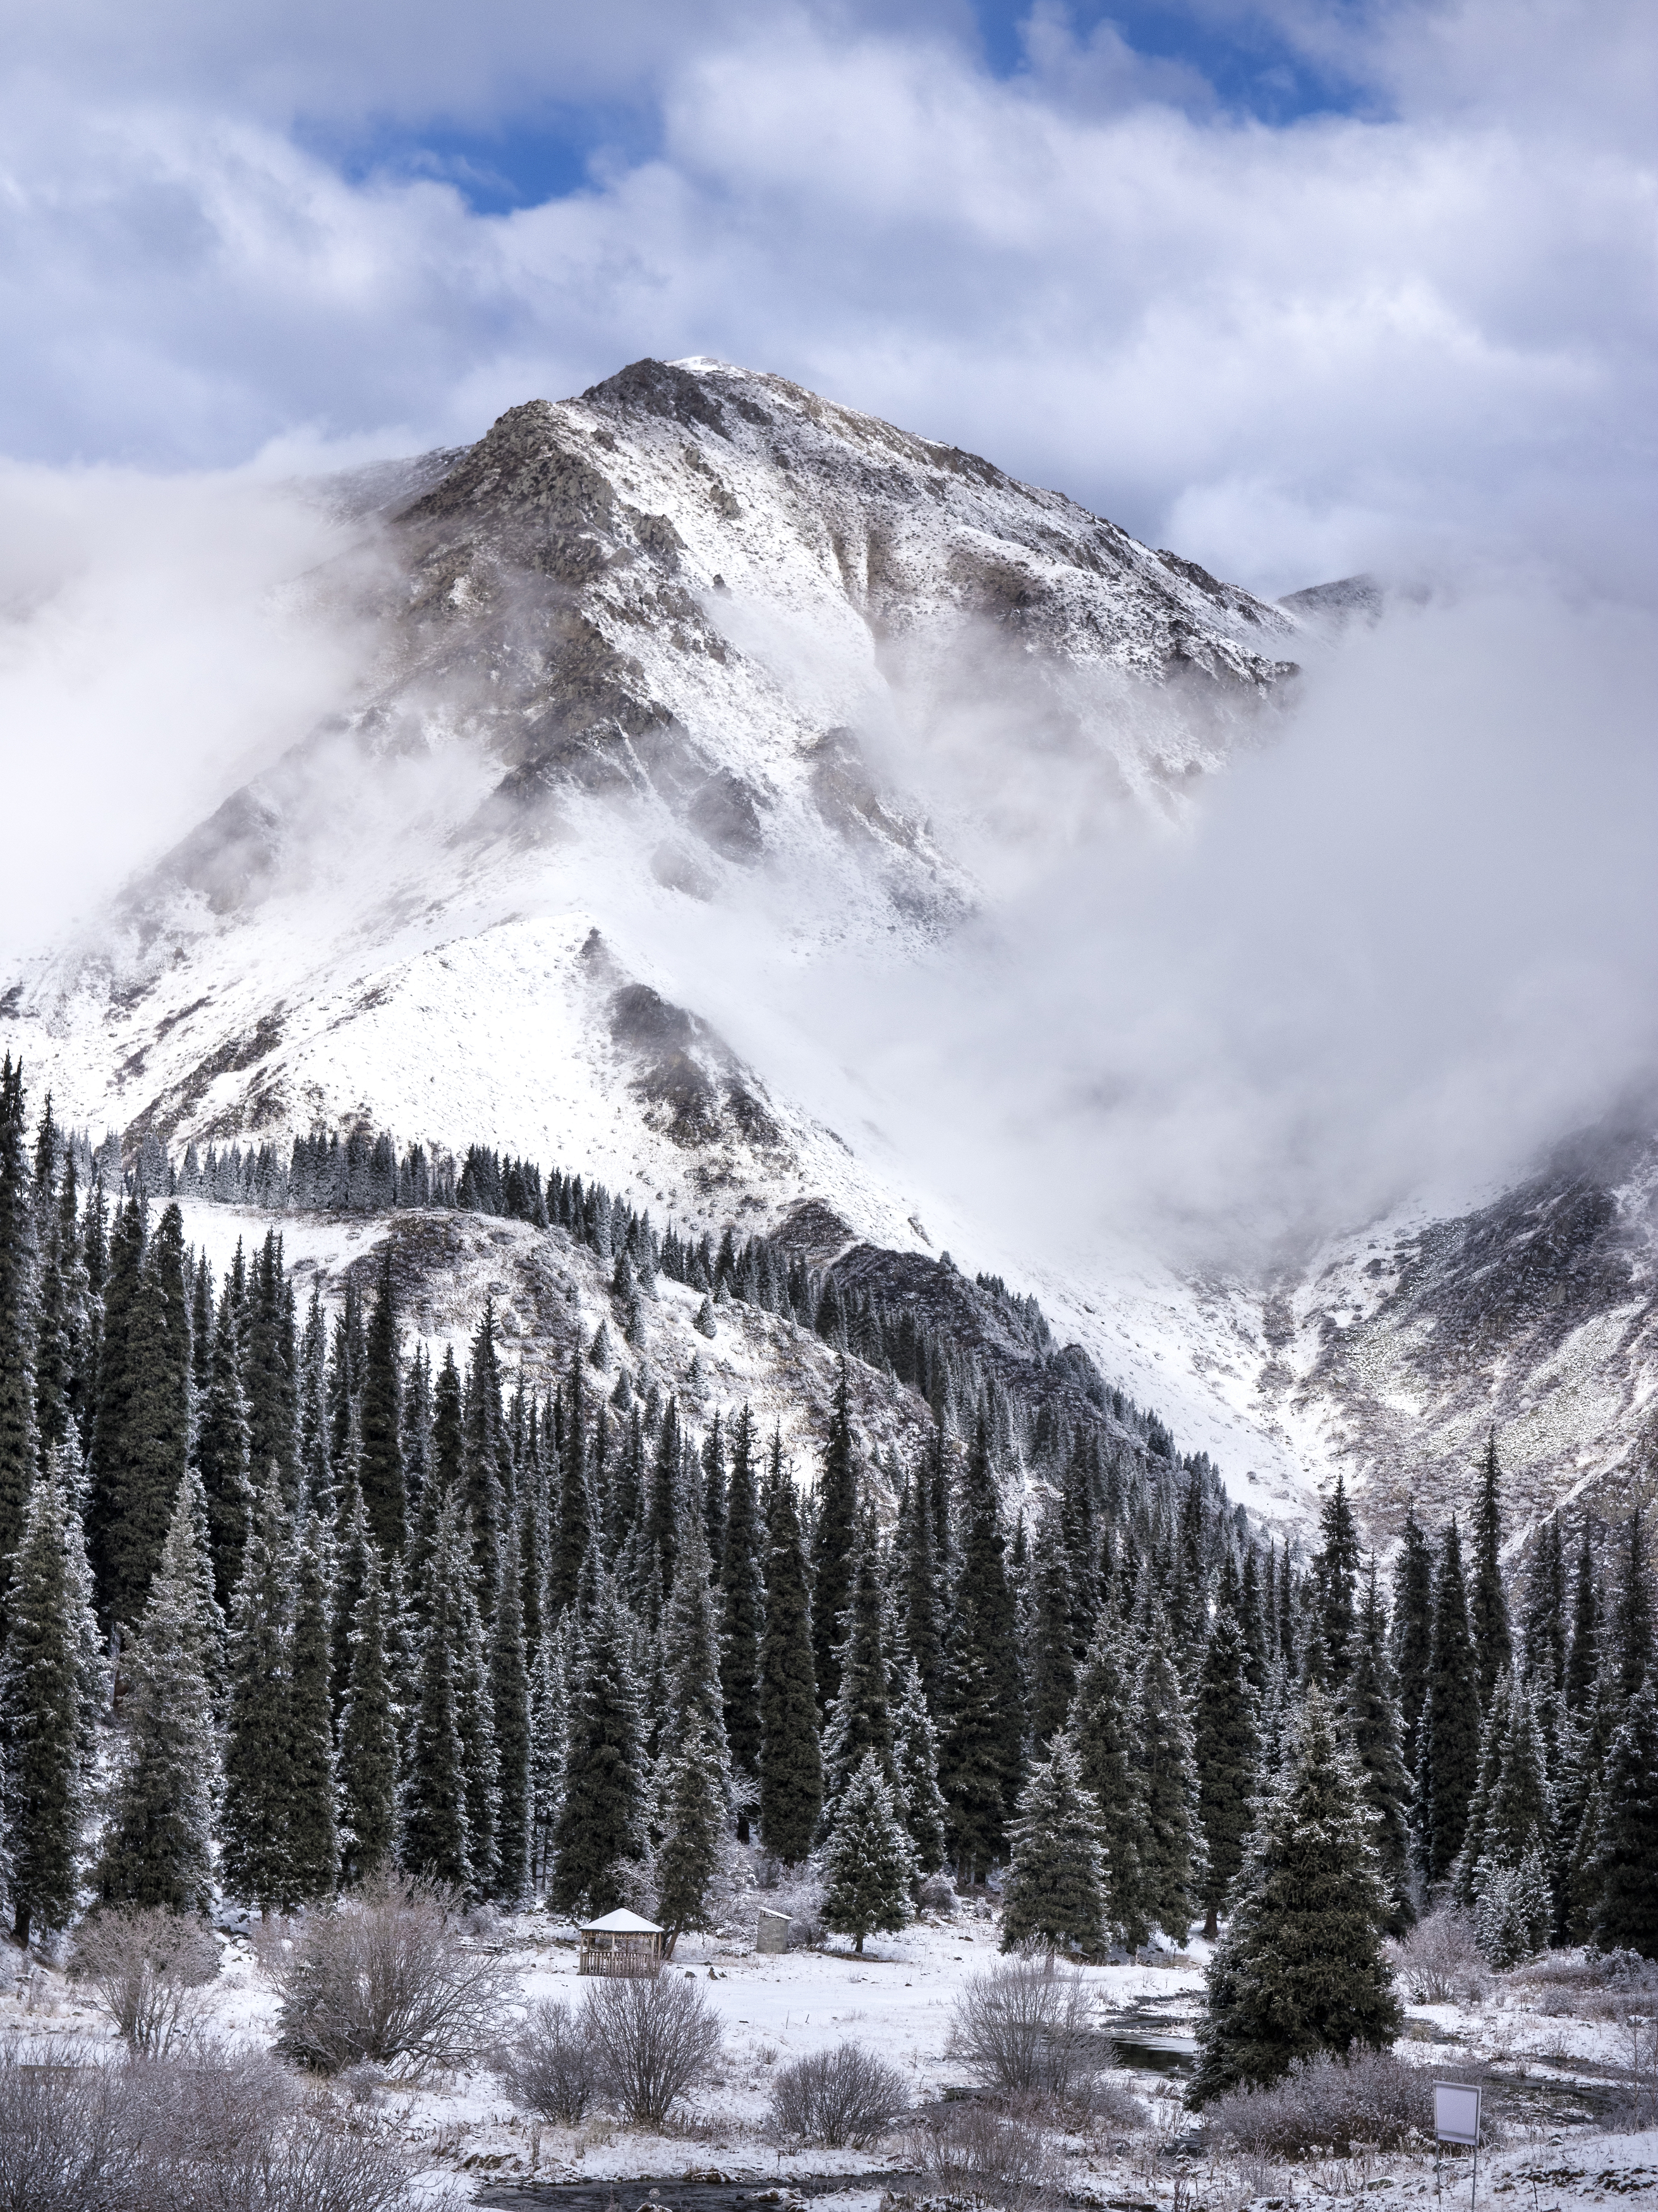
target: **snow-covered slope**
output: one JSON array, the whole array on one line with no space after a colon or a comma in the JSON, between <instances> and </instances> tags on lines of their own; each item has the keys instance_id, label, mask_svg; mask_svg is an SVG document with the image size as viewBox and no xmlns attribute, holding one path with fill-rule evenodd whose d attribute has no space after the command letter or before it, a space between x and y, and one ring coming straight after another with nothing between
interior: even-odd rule
<instances>
[{"instance_id":1,"label":"snow-covered slope","mask_svg":"<svg viewBox=\"0 0 1658 2212\"><path fill-rule=\"evenodd\" d=\"M1311 1487L1345 1467L1384 1540L1412 1491L1431 1510L1457 1494L1486 1423L1497 1420L1528 1503L1597 1485L1637 1454L1652 1384L1650 1148L1563 1164L1467 1221L1395 1220L1326 1253L1297 1280L1181 1282L1155 1265L1109 1258L1080 1275L993 1239L930 1186L928 1160L896 1154L847 1081L828 1127L772 1015L775 979L826 951L884 963L926 949L1105 817L1177 814L1193 781L1269 734L1298 634L1378 609L1377 586L1359 578L1272 607L986 462L829 404L782 380L700 361L637 364L575 400L514 407L474 447L334 481L320 495L361 544L310 591L371 597L379 659L365 692L203 823L83 940L0 988L0 1030L66 1118L137 1140L270 1139L361 1122L444 1148L478 1140L598 1175L662 1219L768 1228L805 1198L884 1249L957 1252L1038 1291L1059 1327L1269 1515L1304 1512Z\"/></svg>"}]
</instances>

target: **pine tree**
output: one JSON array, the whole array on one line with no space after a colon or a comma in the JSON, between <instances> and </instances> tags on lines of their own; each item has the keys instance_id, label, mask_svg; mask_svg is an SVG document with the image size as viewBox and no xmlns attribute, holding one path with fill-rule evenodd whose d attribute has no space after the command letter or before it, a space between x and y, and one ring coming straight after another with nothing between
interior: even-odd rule
<instances>
[{"instance_id":1,"label":"pine tree","mask_svg":"<svg viewBox=\"0 0 1658 2212\"><path fill-rule=\"evenodd\" d=\"M920 1673L922 1691L931 1714L938 1711L943 1661L943 1643L939 1622L939 1571L938 1536L933 1511L935 1478L932 1467L920 1467L906 1486L899 1516L897 1547L905 1640ZM930 1453L942 1461L943 1437L935 1428Z\"/></svg>"},{"instance_id":2,"label":"pine tree","mask_svg":"<svg viewBox=\"0 0 1658 2212\"><path fill-rule=\"evenodd\" d=\"M765 1847L786 1863L804 1862L811 1847L823 1796L813 1669L813 1650L804 1553L793 1484L780 1474L770 1486L766 1580L766 1614L761 1655L760 1836Z\"/></svg>"},{"instance_id":3,"label":"pine tree","mask_svg":"<svg viewBox=\"0 0 1658 2212\"><path fill-rule=\"evenodd\" d=\"M559 1456L559 1488L555 1539L552 1550L550 1601L554 1617L577 1601L583 1565L592 1535L593 1508L586 1476L587 1433L586 1388L580 1357L573 1354L563 1408L563 1430Z\"/></svg>"},{"instance_id":4,"label":"pine tree","mask_svg":"<svg viewBox=\"0 0 1658 2212\"><path fill-rule=\"evenodd\" d=\"M222 1609L228 1609L239 1581L252 1508L251 1428L243 1379L240 1318L228 1279L222 1291L210 1342L207 1390L198 1424L196 1459L207 1500L210 1549L216 1597Z\"/></svg>"},{"instance_id":5,"label":"pine tree","mask_svg":"<svg viewBox=\"0 0 1658 2212\"><path fill-rule=\"evenodd\" d=\"M462 1554L459 1563L455 1666L458 1726L462 1746L471 1885L479 1897L494 1895L499 1865L500 1759L495 1729L489 1625L479 1592L485 1580L477 1564L477 1547L468 1515L462 1516ZM498 1536L489 1565L497 1570L489 1579L492 1596L497 1594L500 1553Z\"/></svg>"},{"instance_id":6,"label":"pine tree","mask_svg":"<svg viewBox=\"0 0 1658 2212\"><path fill-rule=\"evenodd\" d=\"M1604 1785L1611 1748L1621 1717L1613 1666L1608 1662L1600 1670L1590 1705L1572 1726L1558 1798L1556 1820L1557 1929L1570 1943L1590 1942L1600 1906L1603 1884L1600 1860Z\"/></svg>"},{"instance_id":7,"label":"pine tree","mask_svg":"<svg viewBox=\"0 0 1658 2212\"><path fill-rule=\"evenodd\" d=\"M537 1656L532 1682L531 1874L531 1887L538 1897L545 1894L552 1878L557 1823L563 1800L569 1733L569 1649L574 1632L573 1614L567 1613L544 1638Z\"/></svg>"},{"instance_id":8,"label":"pine tree","mask_svg":"<svg viewBox=\"0 0 1658 2212\"><path fill-rule=\"evenodd\" d=\"M1457 1525L1454 1516L1445 1534L1436 1583L1430 1680L1418 1734L1418 1801L1419 1828L1418 1849L1424 1874L1430 1885L1448 1880L1461 1848L1479 1770L1481 1717L1476 1658L1472 1641Z\"/></svg>"},{"instance_id":9,"label":"pine tree","mask_svg":"<svg viewBox=\"0 0 1658 2212\"><path fill-rule=\"evenodd\" d=\"M618 1870L624 1862L641 1860L646 1847L642 1742L644 1732L631 1647L630 1625L610 1577L602 1575L574 1662L564 1797L559 1817L552 1896L558 1911L602 1915L623 1903Z\"/></svg>"},{"instance_id":10,"label":"pine tree","mask_svg":"<svg viewBox=\"0 0 1658 2212\"><path fill-rule=\"evenodd\" d=\"M1072 1638L1075 1608L1060 1515L1056 1509L1045 1516L1038 1528L1035 1548L1030 1679L1031 1736L1039 1753L1046 1754L1066 1726L1076 1686L1076 1663Z\"/></svg>"},{"instance_id":11,"label":"pine tree","mask_svg":"<svg viewBox=\"0 0 1658 2212\"><path fill-rule=\"evenodd\" d=\"M39 1445L36 1421L36 1240L33 1200L27 1154L22 1067L7 1054L0 1071L0 1634L5 1627L6 1566L21 1540L30 1495L37 1473Z\"/></svg>"},{"instance_id":12,"label":"pine tree","mask_svg":"<svg viewBox=\"0 0 1658 2212\"><path fill-rule=\"evenodd\" d=\"M445 1492L439 1505L426 1581L415 1721L410 1739L404 1809L404 1863L412 1871L465 1891L472 1881L459 1674L465 1616L465 1586L471 1568L453 1491Z\"/></svg>"},{"instance_id":13,"label":"pine tree","mask_svg":"<svg viewBox=\"0 0 1658 2212\"><path fill-rule=\"evenodd\" d=\"M1478 1667L1478 1682L1482 1711L1489 1702L1499 1674L1512 1665L1513 1652L1506 1595L1501 1570L1502 1534L1499 1463L1492 1431L1482 1462L1480 1490L1475 1520L1474 1574L1470 1601L1470 1615Z\"/></svg>"},{"instance_id":14,"label":"pine tree","mask_svg":"<svg viewBox=\"0 0 1658 2212\"><path fill-rule=\"evenodd\" d=\"M1146 1942L1150 1929L1144 1887L1143 1855L1146 1845L1144 1781L1135 1757L1138 1728L1133 1677L1122 1623L1114 1599L1101 1611L1094 1638L1083 1666L1069 1723L1068 1739L1076 1753L1081 1781L1098 1808L1106 1855L1107 1923L1132 1950Z\"/></svg>"},{"instance_id":15,"label":"pine tree","mask_svg":"<svg viewBox=\"0 0 1658 2212\"><path fill-rule=\"evenodd\" d=\"M142 1255L121 1352L121 1373L112 1376L112 1436L100 1433L101 1492L95 1520L104 1540L104 1589L108 1609L117 1621L130 1623L140 1617L187 1462L190 1431L190 1348L182 1217L176 1205L168 1206L153 1237L144 1238L143 1221L124 1225L126 1255Z\"/></svg>"},{"instance_id":16,"label":"pine tree","mask_svg":"<svg viewBox=\"0 0 1658 2212\"><path fill-rule=\"evenodd\" d=\"M1450 1878L1453 1899L1465 1911L1470 1910L1477 1900L1487 1809L1497 1791L1507 1752L1515 1704L1515 1687L1511 1675L1505 1670L1496 1684L1482 1722L1479 1768L1462 1841Z\"/></svg>"},{"instance_id":17,"label":"pine tree","mask_svg":"<svg viewBox=\"0 0 1658 2212\"><path fill-rule=\"evenodd\" d=\"M1148 1574L1137 1623L1143 1646L1134 1692L1139 1735L1134 1754L1142 1791L1143 1822L1139 1849L1143 1903L1149 1917L1182 1948L1202 1893L1205 1877L1204 1845L1198 1811L1198 1782L1192 1730L1164 1607Z\"/></svg>"},{"instance_id":18,"label":"pine tree","mask_svg":"<svg viewBox=\"0 0 1658 2212\"><path fill-rule=\"evenodd\" d=\"M1251 1803L1260 1762L1254 1698L1247 1680L1247 1654L1241 1629L1231 1610L1224 1604L1216 1612L1199 1678L1195 1703L1194 1752L1198 1778L1198 1803L1206 1854L1206 1869L1202 1893L1206 1937L1212 1941L1218 1933L1218 1917L1242 1861L1243 1843L1252 1824Z\"/></svg>"},{"instance_id":19,"label":"pine tree","mask_svg":"<svg viewBox=\"0 0 1658 2212\"><path fill-rule=\"evenodd\" d=\"M1005 1878L1001 1948L1007 1952L1033 1941L1093 1957L1102 1947L1106 1915L1103 1875L1103 1846L1098 1808L1082 1784L1075 1753L1062 1736L1049 1759L1031 1771L1010 1828L1011 1861Z\"/></svg>"},{"instance_id":20,"label":"pine tree","mask_svg":"<svg viewBox=\"0 0 1658 2212\"><path fill-rule=\"evenodd\" d=\"M357 1887L389 1866L395 1850L398 1765L396 1716L387 1660L385 1580L378 1549L369 1547L362 1592L355 1607L351 1634L349 1686L340 1731L341 1822L341 1881L345 1887Z\"/></svg>"},{"instance_id":21,"label":"pine tree","mask_svg":"<svg viewBox=\"0 0 1658 2212\"><path fill-rule=\"evenodd\" d=\"M720 1862L725 1817L725 1787L720 1752L702 1712L694 1711L687 1734L666 1755L666 1771L660 1794L664 1834L657 1860L658 1910L667 1936L665 1955L671 1958L679 1935L685 1930L710 1926L706 1898Z\"/></svg>"},{"instance_id":22,"label":"pine tree","mask_svg":"<svg viewBox=\"0 0 1658 2212\"><path fill-rule=\"evenodd\" d=\"M1594 1923L1594 1942L1601 1950L1634 1950L1648 1959L1658 1958L1658 1705L1650 1671L1632 1698L1610 1747L1603 1786L1595 1868L1600 1894Z\"/></svg>"},{"instance_id":23,"label":"pine tree","mask_svg":"<svg viewBox=\"0 0 1658 2212\"><path fill-rule=\"evenodd\" d=\"M337 1878L340 1853L337 1815L326 1577L313 1523L300 1554L288 1662L290 1790L287 1824L287 1880L282 1900L285 1907L313 1903L332 1893Z\"/></svg>"},{"instance_id":24,"label":"pine tree","mask_svg":"<svg viewBox=\"0 0 1658 2212\"><path fill-rule=\"evenodd\" d=\"M1524 1626L1527 1675L1557 1712L1564 1699L1566 1684L1568 1607L1563 1540L1558 1512L1542 1525L1532 1563Z\"/></svg>"},{"instance_id":25,"label":"pine tree","mask_svg":"<svg viewBox=\"0 0 1658 2212\"><path fill-rule=\"evenodd\" d=\"M293 1893L289 1826L294 1798L294 1754L291 1676L290 1591L294 1579L278 1468L274 1462L267 1465L233 1606L230 1636L230 1699L226 1735L222 1879L231 1893L257 1905L264 1915Z\"/></svg>"},{"instance_id":26,"label":"pine tree","mask_svg":"<svg viewBox=\"0 0 1658 2212\"><path fill-rule=\"evenodd\" d=\"M131 1626L143 1606L147 1584L135 1589L135 1575L125 1556L118 1530L125 1504L138 1365L142 1357L138 1310L148 1230L143 1209L135 1198L118 1209L110 1242L102 1303L104 1316L93 1431L89 1440L90 1492L88 1510L88 1550L94 1572L100 1614L106 1620Z\"/></svg>"},{"instance_id":27,"label":"pine tree","mask_svg":"<svg viewBox=\"0 0 1658 2212\"><path fill-rule=\"evenodd\" d=\"M866 1506L859 1517L851 1596L843 1638L836 1648L836 1672L840 1686L824 1730L822 1748L826 1802L833 1806L866 1754L872 1752L889 1779L893 1778L893 1741L884 1632L884 1596L878 1570L878 1541L872 1512Z\"/></svg>"},{"instance_id":28,"label":"pine tree","mask_svg":"<svg viewBox=\"0 0 1658 2212\"><path fill-rule=\"evenodd\" d=\"M1420 1724L1430 1680L1433 1626L1433 1568L1431 1550L1411 1506L1407 1510L1400 1551L1394 1571L1392 1653L1399 1698L1401 1755L1408 1775L1418 1772Z\"/></svg>"},{"instance_id":29,"label":"pine tree","mask_svg":"<svg viewBox=\"0 0 1658 2212\"><path fill-rule=\"evenodd\" d=\"M96 1883L103 1902L205 1912L213 1896L212 1830L218 1759L209 1685L201 1663L200 1589L211 1568L199 1551L188 1499L179 1496L132 1650L126 1745Z\"/></svg>"},{"instance_id":30,"label":"pine tree","mask_svg":"<svg viewBox=\"0 0 1658 2212\"><path fill-rule=\"evenodd\" d=\"M1630 1517L1612 1636L1620 1698L1626 1703L1635 1698L1647 1675L1653 1656L1653 1608L1642 1520L1638 1509Z\"/></svg>"},{"instance_id":31,"label":"pine tree","mask_svg":"<svg viewBox=\"0 0 1658 2212\"><path fill-rule=\"evenodd\" d=\"M1281 1779L1263 1803L1238 1881L1230 1920L1208 1971L1209 2007L1189 2101L1198 2106L1240 2084L1265 2084L1281 2077L1297 2059L1326 2050L1342 2055L1357 2045L1386 2050L1400 2032L1400 2015L1381 1946L1386 1912L1369 1833L1373 1825L1357 1762L1340 1743L1331 1705L1315 1686L1308 1688L1294 1746Z\"/></svg>"},{"instance_id":32,"label":"pine tree","mask_svg":"<svg viewBox=\"0 0 1658 2212\"><path fill-rule=\"evenodd\" d=\"M919 1668L912 1656L905 1654L898 1674L898 1690L893 1714L893 1756L900 1808L923 1871L943 1868L947 1848L947 1808L938 1780L938 1738L926 1700Z\"/></svg>"},{"instance_id":33,"label":"pine tree","mask_svg":"<svg viewBox=\"0 0 1658 2212\"><path fill-rule=\"evenodd\" d=\"M514 1569L518 1548L517 1529L509 1527L503 1548L498 1598L493 1621L490 1673L494 1731L498 1767L498 1800L495 1893L505 1901L516 1901L526 1893L531 1809L529 1686L525 1646L520 1580Z\"/></svg>"},{"instance_id":34,"label":"pine tree","mask_svg":"<svg viewBox=\"0 0 1658 2212\"><path fill-rule=\"evenodd\" d=\"M88 1628L86 1595L76 1573L69 1524L71 1512L56 1476L61 1446L51 1471L35 1480L11 1573L6 1635L0 1657L0 1746L4 1747L3 1804L11 1862L9 1884L15 1942L26 1950L34 1923L56 1929L66 1924L76 1905L80 1833L86 1797L87 1753L82 1711L82 1668Z\"/></svg>"},{"instance_id":35,"label":"pine tree","mask_svg":"<svg viewBox=\"0 0 1658 2212\"><path fill-rule=\"evenodd\" d=\"M963 1553L946 1662L946 1710L940 1732L940 1782L950 1808L952 1849L968 1879L999 1859L1005 1846L1006 1820L1018 1783L1021 1699L1013 1601L1006 1576L999 1503L990 1456L987 1421L981 1416L964 1479Z\"/></svg>"},{"instance_id":36,"label":"pine tree","mask_svg":"<svg viewBox=\"0 0 1658 2212\"><path fill-rule=\"evenodd\" d=\"M390 1244L384 1253L367 1333L360 1411L361 1448L360 1480L369 1531L385 1554L402 1552L406 1540L406 1501L402 1433L402 1389L398 1332L394 1302Z\"/></svg>"},{"instance_id":37,"label":"pine tree","mask_svg":"<svg viewBox=\"0 0 1658 2212\"><path fill-rule=\"evenodd\" d=\"M817 1490L812 1536L812 1647L815 1679L821 1711L826 1717L840 1691L839 1647L851 1601L857 1538L857 1466L850 1423L847 1365L844 1356L839 1363L836 1393Z\"/></svg>"},{"instance_id":38,"label":"pine tree","mask_svg":"<svg viewBox=\"0 0 1658 2212\"><path fill-rule=\"evenodd\" d=\"M869 1753L856 1770L836 1809L823 1857L824 1926L833 1932L853 1936L855 1952L861 1954L868 1933L902 1929L911 1917L911 1896L918 1875L913 1850L897 1812L893 1790L873 1753Z\"/></svg>"},{"instance_id":39,"label":"pine tree","mask_svg":"<svg viewBox=\"0 0 1658 2212\"><path fill-rule=\"evenodd\" d=\"M1568 1714L1579 1719L1592 1705L1600 1668L1600 1613L1597 1574L1588 1526L1586 1521L1582 1534L1575 1583L1571 1632L1565 1680L1565 1700Z\"/></svg>"},{"instance_id":40,"label":"pine tree","mask_svg":"<svg viewBox=\"0 0 1658 2212\"><path fill-rule=\"evenodd\" d=\"M1397 1701L1394 1691L1373 1558L1360 1627L1357 1660L1348 1689L1346 1702L1354 1747L1364 1776L1367 1801L1376 1820L1373 1833L1390 1936L1401 1936L1413 1917L1409 1892L1409 1816L1412 1797L1410 1777L1400 1753Z\"/></svg>"},{"instance_id":41,"label":"pine tree","mask_svg":"<svg viewBox=\"0 0 1658 2212\"><path fill-rule=\"evenodd\" d=\"M274 1463L278 1471L284 1507L290 1511L296 1499L298 1423L297 1351L292 1291L285 1274L282 1239L270 1230L252 1268L249 1285L245 1379L249 1407L251 1460L257 1484L264 1482L261 1470Z\"/></svg>"},{"instance_id":42,"label":"pine tree","mask_svg":"<svg viewBox=\"0 0 1658 2212\"><path fill-rule=\"evenodd\" d=\"M1357 1539L1342 1475L1339 1472L1333 1491L1321 1510L1321 1548L1314 1566L1320 1607L1318 1630L1327 1682L1334 1691L1344 1687L1351 1669L1356 1624L1355 1595L1359 1562Z\"/></svg>"},{"instance_id":43,"label":"pine tree","mask_svg":"<svg viewBox=\"0 0 1658 2212\"><path fill-rule=\"evenodd\" d=\"M754 1459L755 1443L752 1419L745 1403L733 1425L726 1495L726 1542L720 1577L721 1608L720 1662L725 1727L733 1774L751 1790L757 1790L763 1737L760 1707L760 1659L764 1613L764 1595L760 1553L762 1538L757 1518ZM749 1841L747 1800L739 1798L737 1833L739 1842Z\"/></svg>"}]
</instances>

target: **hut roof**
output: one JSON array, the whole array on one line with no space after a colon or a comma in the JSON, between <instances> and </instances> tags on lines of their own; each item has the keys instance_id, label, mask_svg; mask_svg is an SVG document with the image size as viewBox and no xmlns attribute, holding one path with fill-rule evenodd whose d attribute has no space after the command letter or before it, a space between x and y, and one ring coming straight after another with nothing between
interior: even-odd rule
<instances>
[{"instance_id":1,"label":"hut roof","mask_svg":"<svg viewBox=\"0 0 1658 2212\"><path fill-rule=\"evenodd\" d=\"M583 1934L596 1932L663 1934L664 1930L656 1924L626 1909L620 1909L582 1925L580 1931Z\"/></svg>"}]
</instances>

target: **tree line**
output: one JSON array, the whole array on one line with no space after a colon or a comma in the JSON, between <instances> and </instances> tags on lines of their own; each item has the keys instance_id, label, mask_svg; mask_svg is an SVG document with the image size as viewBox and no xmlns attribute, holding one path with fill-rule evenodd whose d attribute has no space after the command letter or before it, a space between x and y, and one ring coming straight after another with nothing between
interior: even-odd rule
<instances>
[{"instance_id":1,"label":"tree line","mask_svg":"<svg viewBox=\"0 0 1658 2212\"><path fill-rule=\"evenodd\" d=\"M1090 1951L1240 1923L1285 1792L1336 1793L1382 1927L1400 1928L1436 1887L1465 1900L1491 1947L1584 1936L1649 1948L1654 1850L1637 1776L1651 1773L1650 1615L1638 1519L1624 1540L1618 1601L1601 1620L1602 1560L1585 1533L1570 1605L1558 1522L1536 1545L1517 1631L1502 1571L1500 1469L1488 1453L1467 1577L1455 1520L1433 1545L1412 1520L1388 1591L1363 1560L1339 1482L1309 1559L1253 1533L1202 1459L1179 1461L1160 1424L1100 1389L1098 1420L1014 1402L969 1346L764 1242L663 1236L598 1186L472 1148L458 1176L486 1212L524 1205L610 1261L610 1310L548 1390L505 1364L489 1306L459 1356L404 1343L388 1247L370 1292L299 1308L276 1224L217 1279L185 1241L178 1168L117 1167L40 1116L30 1144L21 1072L8 1061L0 1086L0 1822L15 1935L62 1925L89 1899L203 1910L218 1891L256 1908L291 1910L396 1865L482 1896L585 1915L631 1902L677 1931L713 1923L747 1879L744 1845L823 1872L828 1923L861 1938L908 1916L920 1875L948 1863L963 1883L1005 1869L1007 1933ZM750 1298L834 1343L841 1362L824 1444L798 1470L744 1405L699 1428L649 1372L650 1306L659 1271L718 1298ZM859 1438L849 1376L860 1360L919 1394L935 1416L908 1465ZM1057 1361L1039 1310L990 1278L978 1286L1044 1361ZM416 1154L376 1143L383 1192ZM94 1788L100 1739L115 1751L108 1785Z\"/></svg>"}]
</instances>

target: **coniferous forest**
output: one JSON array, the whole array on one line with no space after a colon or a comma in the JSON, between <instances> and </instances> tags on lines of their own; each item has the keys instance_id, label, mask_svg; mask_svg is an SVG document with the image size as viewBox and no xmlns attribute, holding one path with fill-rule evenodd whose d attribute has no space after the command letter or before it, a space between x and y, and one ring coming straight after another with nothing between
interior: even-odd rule
<instances>
[{"instance_id":1,"label":"coniferous forest","mask_svg":"<svg viewBox=\"0 0 1658 2212\"><path fill-rule=\"evenodd\" d=\"M930 1873L1001 1891L1004 1942L1090 1958L1202 1930L1218 1941L1196 2096L1274 2077L1297 2055L1393 2040L1399 2015L1382 1947L1431 1902L1453 1899L1499 1966L1564 1942L1658 1954L1658 1720L1643 1528L1543 1522L1514 1565L1496 1439L1471 1474L1468 1510L1430 1530L1412 1517L1386 1573L1364 1553L1339 1480L1306 1547L1271 1540L1228 1502L1213 1470L1051 1339L1038 1308L986 1278L975 1291L1029 1350L1018 1385L921 1299L872 1289L770 1241L661 1233L599 1186L475 1147L459 1161L357 1136L170 1159L153 1136L130 1158L60 1129L8 1060L0 1103L0 1869L20 1945L107 1905L294 1912L398 1868L484 1899L584 1917L631 1905L677 1934L717 1924L759 1862L818 1869L826 1926L854 1940L903 1924ZM412 1334L386 1258L368 1295L300 1301L283 1260L284 1214L413 1207L495 1213L585 1246L605 1265L623 1359L613 1388L607 1324L542 1389L506 1355L487 1304L467 1341L433 1350ZM804 1463L741 1402L697 1425L649 1371L650 1309L665 1275L715 1303L762 1306L839 1354L838 1383L823 1442ZM860 1434L851 1383L861 1364L914 1396L926 1442L906 1462ZM182 1200L257 1206L270 1222L218 1278L186 1239Z\"/></svg>"}]
</instances>

